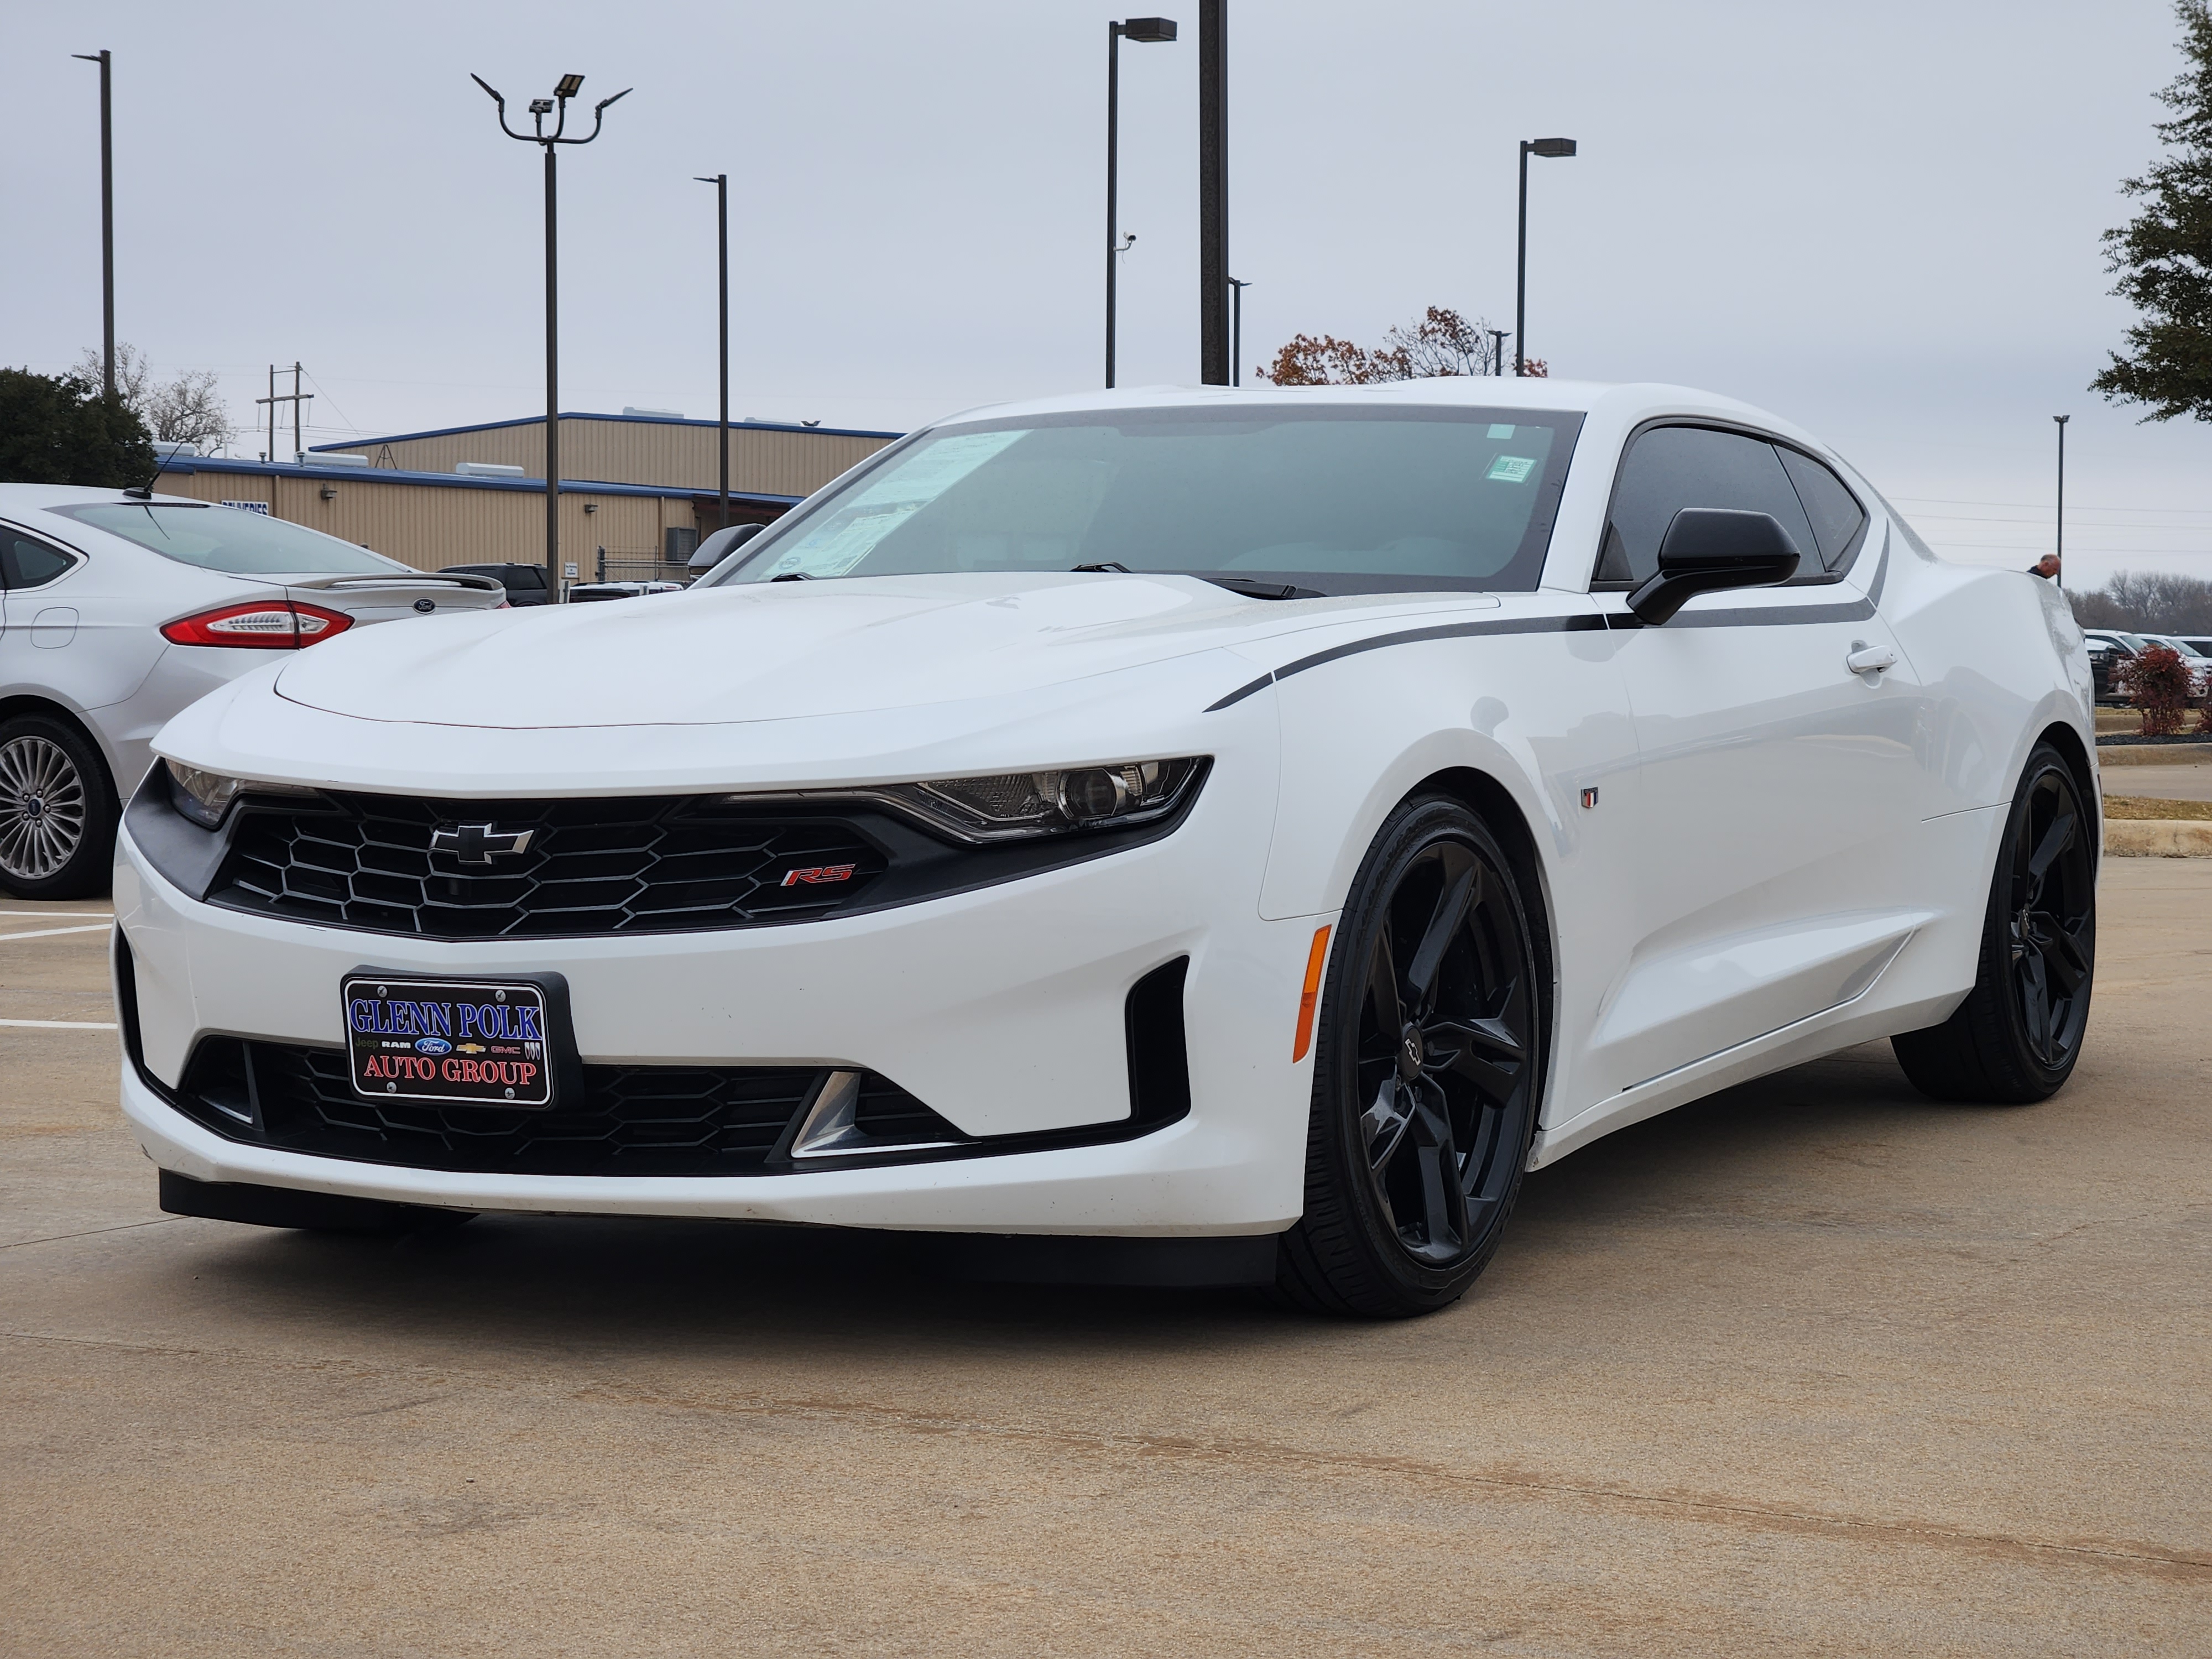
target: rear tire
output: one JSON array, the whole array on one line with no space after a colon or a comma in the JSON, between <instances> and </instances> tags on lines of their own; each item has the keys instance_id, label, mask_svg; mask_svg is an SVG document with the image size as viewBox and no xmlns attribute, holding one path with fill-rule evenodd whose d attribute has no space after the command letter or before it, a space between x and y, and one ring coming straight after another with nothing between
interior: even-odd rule
<instances>
[{"instance_id":1,"label":"rear tire","mask_svg":"<svg viewBox=\"0 0 2212 1659\"><path fill-rule=\"evenodd\" d=\"M1942 1024L1892 1037L1893 1048L1907 1077L1923 1093L1939 1100L1993 1104L2027 1104L2047 1098L2066 1083L2080 1055L2094 982L2096 861L2090 838L2096 827L2071 769L2054 746L2039 743L2031 755L2008 816L1986 908L1976 984L1959 1009Z\"/></svg>"},{"instance_id":2,"label":"rear tire","mask_svg":"<svg viewBox=\"0 0 2212 1659\"><path fill-rule=\"evenodd\" d=\"M106 769L93 744L73 725L49 716L25 714L0 722L0 887L20 899L62 900L96 896L108 890L118 812Z\"/></svg>"},{"instance_id":3,"label":"rear tire","mask_svg":"<svg viewBox=\"0 0 2212 1659\"><path fill-rule=\"evenodd\" d=\"M1521 1186L1541 1092L1541 1005L1532 927L1508 854L1479 817L1457 801L1431 797L1406 802L1387 820L1355 879L1333 943L1316 1036L1304 1216L1279 1244L1277 1290L1311 1311L1378 1319L1434 1312L1461 1297L1493 1256Z\"/></svg>"}]
</instances>

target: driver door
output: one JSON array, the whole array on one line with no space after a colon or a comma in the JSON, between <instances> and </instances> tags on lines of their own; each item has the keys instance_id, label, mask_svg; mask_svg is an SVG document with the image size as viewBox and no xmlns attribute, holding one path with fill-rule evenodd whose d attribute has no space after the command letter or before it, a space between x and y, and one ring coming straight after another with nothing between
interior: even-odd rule
<instances>
[{"instance_id":1,"label":"driver door","mask_svg":"<svg viewBox=\"0 0 2212 1659\"><path fill-rule=\"evenodd\" d=\"M1884 547L1865 548L1870 519L1833 472L1814 458L1753 431L1672 423L1639 432L1623 457L1593 587L1612 624L1626 634L1620 658L1636 732L1641 785L1634 944L1599 1022L1593 1048L1615 1089L1632 1090L1850 1000L1869 987L1918 924L1898 896L1898 860L1911 858L1921 814L1913 735L1922 694L1877 607ZM1626 610L1626 590L1656 570L1658 545L1675 513L1692 507L1771 513L1800 550L1799 574L1787 586L1700 595L1663 626L1644 626ZM1888 667L1852 668L1887 655Z\"/></svg>"}]
</instances>

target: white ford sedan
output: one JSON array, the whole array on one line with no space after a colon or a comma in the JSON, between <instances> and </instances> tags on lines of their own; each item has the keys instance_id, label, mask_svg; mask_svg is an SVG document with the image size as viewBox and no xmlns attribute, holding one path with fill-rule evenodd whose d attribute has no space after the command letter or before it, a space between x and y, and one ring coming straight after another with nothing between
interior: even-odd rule
<instances>
[{"instance_id":1,"label":"white ford sedan","mask_svg":"<svg viewBox=\"0 0 2212 1659\"><path fill-rule=\"evenodd\" d=\"M0 890L27 898L70 898L100 890L108 880L118 812L151 763L150 738L185 705L282 651L294 651L360 625L449 609L489 608L503 603L498 583L483 578L425 573L333 537L253 512L135 490L0 483Z\"/></svg>"},{"instance_id":2,"label":"white ford sedan","mask_svg":"<svg viewBox=\"0 0 2212 1659\"><path fill-rule=\"evenodd\" d=\"M1882 1036L1924 1091L1950 1099L2027 1103L2058 1089L2079 1056L2092 987L2099 813L2087 657L2051 583L1940 562L1843 460L1796 427L1728 399L1669 386L1458 380L1374 388L1114 392L972 412L914 434L822 491L685 594L358 633L234 683L178 718L125 817L116 884L125 1104L175 1211L292 1226L374 1226L492 1210L759 1218L860 1227L1121 1239L1156 1272L1213 1282L1272 1280L1314 1308L1390 1316L1449 1304L1491 1259L1525 1172L1686 1100Z\"/></svg>"}]
</instances>

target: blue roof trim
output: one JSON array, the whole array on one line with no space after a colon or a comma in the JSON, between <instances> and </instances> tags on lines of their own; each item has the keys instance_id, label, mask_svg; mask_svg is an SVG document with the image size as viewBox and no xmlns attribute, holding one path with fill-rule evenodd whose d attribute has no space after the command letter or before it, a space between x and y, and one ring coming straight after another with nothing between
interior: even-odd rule
<instances>
[{"instance_id":1,"label":"blue roof trim","mask_svg":"<svg viewBox=\"0 0 2212 1659\"><path fill-rule=\"evenodd\" d=\"M544 495L543 478L477 476L381 468L321 466L222 458L191 457L164 464L159 476L192 474L198 471L328 481L372 482L434 487L501 490ZM559 485L561 493L696 500L718 495L717 490L675 486L655 486L565 479ZM772 505L794 505L804 497L732 489L732 501Z\"/></svg>"},{"instance_id":2,"label":"blue roof trim","mask_svg":"<svg viewBox=\"0 0 2212 1659\"><path fill-rule=\"evenodd\" d=\"M542 424L544 416L534 416L392 434L310 447L311 452L358 451L380 444L406 441ZM733 430L763 431L848 436L893 441L906 434L901 433L734 420L730 423ZM562 411L559 419L715 428L720 423L715 420Z\"/></svg>"}]
</instances>

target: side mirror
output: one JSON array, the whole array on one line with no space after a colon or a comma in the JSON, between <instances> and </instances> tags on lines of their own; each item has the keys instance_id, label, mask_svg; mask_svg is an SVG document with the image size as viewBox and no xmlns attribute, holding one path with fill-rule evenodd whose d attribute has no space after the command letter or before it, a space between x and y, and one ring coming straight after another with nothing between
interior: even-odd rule
<instances>
[{"instance_id":1,"label":"side mirror","mask_svg":"<svg viewBox=\"0 0 2212 1659\"><path fill-rule=\"evenodd\" d=\"M1800 556L1787 531L1772 515L1762 513L1717 508L1685 508L1675 514L1659 550L1657 572L1629 594L1629 609L1647 625L1660 626L1670 619L1689 598L1702 592L1781 584L1796 574Z\"/></svg>"},{"instance_id":2,"label":"side mirror","mask_svg":"<svg viewBox=\"0 0 2212 1659\"><path fill-rule=\"evenodd\" d=\"M687 564L688 572L695 578L707 573L767 526L761 524L745 524L716 531L702 540L690 558Z\"/></svg>"}]
</instances>

